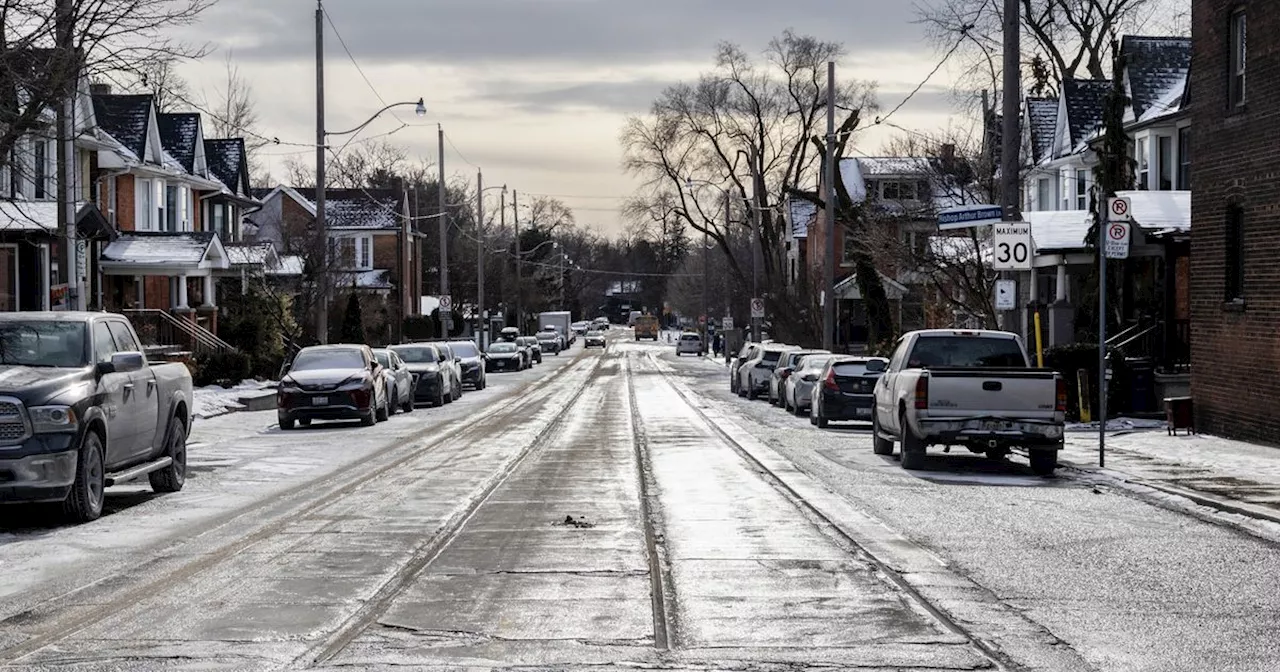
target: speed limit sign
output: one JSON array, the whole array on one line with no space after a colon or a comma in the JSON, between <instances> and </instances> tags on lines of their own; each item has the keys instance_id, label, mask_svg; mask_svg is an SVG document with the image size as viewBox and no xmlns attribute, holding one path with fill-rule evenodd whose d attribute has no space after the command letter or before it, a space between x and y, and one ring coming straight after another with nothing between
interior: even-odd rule
<instances>
[{"instance_id":1,"label":"speed limit sign","mask_svg":"<svg viewBox=\"0 0 1280 672\"><path fill-rule=\"evenodd\" d=\"M1002 271L1028 271L1032 269L1033 244L1030 224L1023 222L1008 222L993 225L992 252L992 269Z\"/></svg>"}]
</instances>

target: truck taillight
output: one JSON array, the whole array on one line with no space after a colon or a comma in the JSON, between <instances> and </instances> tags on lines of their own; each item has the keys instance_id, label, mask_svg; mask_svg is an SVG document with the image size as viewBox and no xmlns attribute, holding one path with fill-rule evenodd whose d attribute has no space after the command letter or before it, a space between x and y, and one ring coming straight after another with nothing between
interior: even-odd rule
<instances>
[{"instance_id":1,"label":"truck taillight","mask_svg":"<svg viewBox=\"0 0 1280 672\"><path fill-rule=\"evenodd\" d=\"M839 385L838 385L834 371L833 369L824 380L824 386L828 389L834 391L840 391Z\"/></svg>"},{"instance_id":2,"label":"truck taillight","mask_svg":"<svg viewBox=\"0 0 1280 672\"><path fill-rule=\"evenodd\" d=\"M1065 413L1067 411L1068 399L1068 387L1067 382L1063 377L1058 377L1056 381L1056 411Z\"/></svg>"},{"instance_id":3,"label":"truck taillight","mask_svg":"<svg viewBox=\"0 0 1280 672\"><path fill-rule=\"evenodd\" d=\"M928 409L928 377L922 374L917 380L915 388L914 408L918 409Z\"/></svg>"}]
</instances>

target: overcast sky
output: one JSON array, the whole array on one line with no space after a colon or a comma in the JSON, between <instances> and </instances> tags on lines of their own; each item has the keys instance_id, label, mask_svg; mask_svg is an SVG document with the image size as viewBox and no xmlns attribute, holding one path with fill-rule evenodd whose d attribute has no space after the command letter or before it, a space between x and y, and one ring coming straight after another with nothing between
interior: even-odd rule
<instances>
[{"instance_id":1,"label":"overcast sky","mask_svg":"<svg viewBox=\"0 0 1280 672\"><path fill-rule=\"evenodd\" d=\"M663 88L709 69L717 42L733 41L755 54L786 28L847 45L850 54L837 76L877 81L882 105L893 106L926 76L937 60L914 20L913 4L904 0L337 0L325 0L325 10L372 85L365 83L331 27L326 26L327 128L344 129L357 125L386 102L425 99L430 112L420 119L407 107L396 115L411 126L388 137L417 157L436 157L436 123L442 124L453 146L446 142L446 174L474 178L477 166L484 168L486 185L504 184L523 193L557 195L574 208L580 223L611 233L621 227L616 205L635 188L632 179L622 172L619 133L626 116L644 113ZM211 41L214 53L181 69L195 91L214 92L228 51L254 88L263 133L285 141L310 142L314 136L314 0L220 0L189 33L191 38ZM971 125L968 119L952 110L946 70L894 118L900 125L926 130ZM312 161L306 149L280 146L262 150L278 178L286 154ZM874 152L888 136L877 129L861 136L861 151ZM364 131L374 137L401 124L386 114Z\"/></svg>"}]
</instances>

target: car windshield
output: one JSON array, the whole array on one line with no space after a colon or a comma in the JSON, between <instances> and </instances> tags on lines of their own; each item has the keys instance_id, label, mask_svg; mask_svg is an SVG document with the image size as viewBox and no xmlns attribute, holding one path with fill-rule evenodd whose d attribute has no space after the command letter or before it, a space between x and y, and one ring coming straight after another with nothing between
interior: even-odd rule
<instances>
[{"instance_id":1,"label":"car windshield","mask_svg":"<svg viewBox=\"0 0 1280 672\"><path fill-rule=\"evenodd\" d=\"M818 371L824 368L834 358L831 356L821 356L811 355L805 357L801 364L802 371Z\"/></svg>"},{"instance_id":2,"label":"car windshield","mask_svg":"<svg viewBox=\"0 0 1280 672\"><path fill-rule=\"evenodd\" d=\"M1027 363L1017 342L1011 338L996 338L973 336L930 336L919 338L913 348L908 361L908 368L949 367L976 368L1025 368Z\"/></svg>"},{"instance_id":3,"label":"car windshield","mask_svg":"<svg viewBox=\"0 0 1280 672\"><path fill-rule=\"evenodd\" d=\"M364 369L364 360L360 351L355 349L327 349L304 350L298 354L289 371L306 371L330 369Z\"/></svg>"},{"instance_id":4,"label":"car windshield","mask_svg":"<svg viewBox=\"0 0 1280 672\"><path fill-rule=\"evenodd\" d=\"M488 353L495 353L499 354L516 352L516 345L508 342L492 343L488 349Z\"/></svg>"},{"instance_id":5,"label":"car windshield","mask_svg":"<svg viewBox=\"0 0 1280 672\"><path fill-rule=\"evenodd\" d=\"M0 364L14 365L58 367L77 367L86 365L85 324L77 322L47 321L6 321L0 324Z\"/></svg>"},{"instance_id":6,"label":"car windshield","mask_svg":"<svg viewBox=\"0 0 1280 672\"><path fill-rule=\"evenodd\" d=\"M840 362L832 366L835 375L839 377L852 377L865 375L867 372L867 364L864 362Z\"/></svg>"},{"instance_id":7,"label":"car windshield","mask_svg":"<svg viewBox=\"0 0 1280 672\"><path fill-rule=\"evenodd\" d=\"M699 335L695 334L684 334L681 336L681 340L690 341L696 341L700 340Z\"/></svg>"},{"instance_id":8,"label":"car windshield","mask_svg":"<svg viewBox=\"0 0 1280 672\"><path fill-rule=\"evenodd\" d=\"M558 338L558 334L554 332L547 331L545 332L540 332L535 336L540 340L553 340Z\"/></svg>"},{"instance_id":9,"label":"car windshield","mask_svg":"<svg viewBox=\"0 0 1280 672\"><path fill-rule=\"evenodd\" d=\"M464 358L471 358L479 356L479 352L476 346L470 342L459 342L455 344L450 344L456 356Z\"/></svg>"},{"instance_id":10,"label":"car windshield","mask_svg":"<svg viewBox=\"0 0 1280 672\"><path fill-rule=\"evenodd\" d=\"M761 363L765 365L776 365L783 353L779 351L764 351L761 358Z\"/></svg>"},{"instance_id":11,"label":"car windshield","mask_svg":"<svg viewBox=\"0 0 1280 672\"><path fill-rule=\"evenodd\" d=\"M407 363L435 363L438 359L435 348L419 346L420 347L406 347L396 348L396 351L403 360Z\"/></svg>"},{"instance_id":12,"label":"car windshield","mask_svg":"<svg viewBox=\"0 0 1280 672\"><path fill-rule=\"evenodd\" d=\"M389 354L383 350L379 350L374 352L375 357L379 364L384 367L389 367L390 363Z\"/></svg>"}]
</instances>

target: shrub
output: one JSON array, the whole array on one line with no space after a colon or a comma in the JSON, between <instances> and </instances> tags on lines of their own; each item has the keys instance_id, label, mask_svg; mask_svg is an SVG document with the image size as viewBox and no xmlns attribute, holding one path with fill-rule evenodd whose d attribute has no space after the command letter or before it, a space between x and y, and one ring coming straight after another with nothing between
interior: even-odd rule
<instances>
[{"instance_id":1,"label":"shrub","mask_svg":"<svg viewBox=\"0 0 1280 672\"><path fill-rule=\"evenodd\" d=\"M349 296L342 323L340 339L345 343L365 343L365 337L362 310L358 295L353 292Z\"/></svg>"},{"instance_id":2,"label":"shrub","mask_svg":"<svg viewBox=\"0 0 1280 672\"><path fill-rule=\"evenodd\" d=\"M213 385L221 385L225 387L231 387L250 377L253 369L253 361L251 356L242 352L231 352L202 355L196 361L195 372L193 378L193 384L198 387Z\"/></svg>"}]
</instances>

